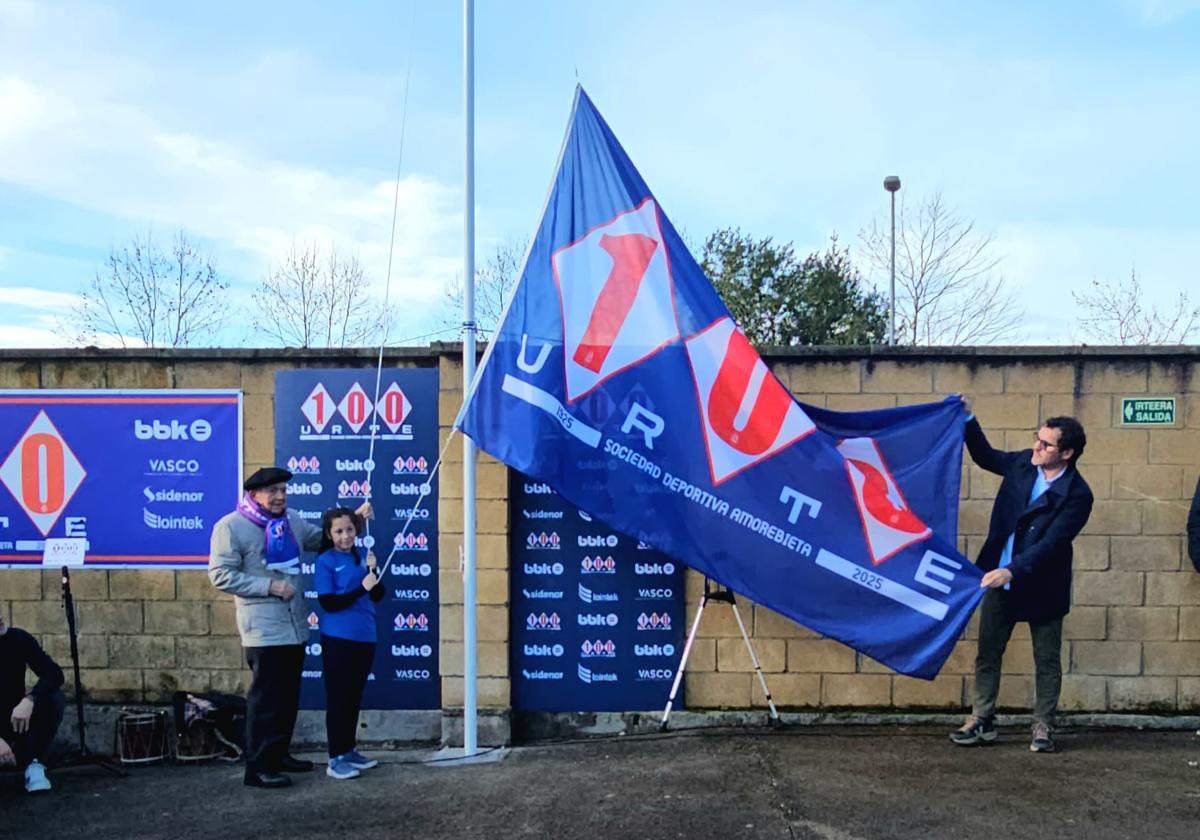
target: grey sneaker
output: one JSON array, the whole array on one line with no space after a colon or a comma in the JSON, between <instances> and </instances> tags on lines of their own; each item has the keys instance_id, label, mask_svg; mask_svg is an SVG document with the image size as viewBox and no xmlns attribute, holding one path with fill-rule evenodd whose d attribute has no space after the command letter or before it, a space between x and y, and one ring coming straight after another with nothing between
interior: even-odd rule
<instances>
[{"instance_id":1,"label":"grey sneaker","mask_svg":"<svg viewBox=\"0 0 1200 840\"><path fill-rule=\"evenodd\" d=\"M1032 740L1030 746L1030 752L1042 752L1051 753L1056 751L1056 746L1051 734L1049 727L1045 723L1039 722L1035 722L1032 727Z\"/></svg>"},{"instance_id":2,"label":"grey sneaker","mask_svg":"<svg viewBox=\"0 0 1200 840\"><path fill-rule=\"evenodd\" d=\"M971 714L961 728L950 734L952 742L961 746L987 745L996 741L998 734L992 718L984 718Z\"/></svg>"}]
</instances>

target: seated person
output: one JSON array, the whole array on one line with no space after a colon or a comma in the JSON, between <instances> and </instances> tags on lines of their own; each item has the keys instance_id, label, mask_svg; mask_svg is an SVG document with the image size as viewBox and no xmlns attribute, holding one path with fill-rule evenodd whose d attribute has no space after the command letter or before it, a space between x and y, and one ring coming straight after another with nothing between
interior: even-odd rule
<instances>
[{"instance_id":1,"label":"seated person","mask_svg":"<svg viewBox=\"0 0 1200 840\"><path fill-rule=\"evenodd\" d=\"M26 791L31 792L48 791L51 787L42 761L61 723L65 706L65 700L61 687L64 679L62 670L44 651L33 636L21 629L9 627L0 613L0 767L14 766L24 771ZM38 679L31 690L26 691L26 668L31 669Z\"/></svg>"}]
</instances>

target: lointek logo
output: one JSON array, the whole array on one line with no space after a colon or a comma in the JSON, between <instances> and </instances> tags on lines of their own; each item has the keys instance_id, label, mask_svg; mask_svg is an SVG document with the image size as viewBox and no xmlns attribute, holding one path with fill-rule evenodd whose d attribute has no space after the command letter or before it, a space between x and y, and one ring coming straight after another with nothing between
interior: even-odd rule
<instances>
[{"instance_id":1,"label":"lointek logo","mask_svg":"<svg viewBox=\"0 0 1200 840\"><path fill-rule=\"evenodd\" d=\"M432 647L429 645L420 645L392 644L391 651L393 657L414 657L429 658L432 654Z\"/></svg>"},{"instance_id":2,"label":"lointek logo","mask_svg":"<svg viewBox=\"0 0 1200 840\"><path fill-rule=\"evenodd\" d=\"M673 598L673 590L670 588L639 588L637 591L637 600L667 600Z\"/></svg>"},{"instance_id":3,"label":"lointek logo","mask_svg":"<svg viewBox=\"0 0 1200 840\"><path fill-rule=\"evenodd\" d=\"M427 577L432 574L432 566L429 564L405 564L401 563L390 565L391 573L396 576L418 576Z\"/></svg>"},{"instance_id":4,"label":"lointek logo","mask_svg":"<svg viewBox=\"0 0 1200 840\"><path fill-rule=\"evenodd\" d=\"M143 521L147 527L157 530L204 530L203 518L198 516L163 516L143 508Z\"/></svg>"},{"instance_id":5,"label":"lointek logo","mask_svg":"<svg viewBox=\"0 0 1200 840\"><path fill-rule=\"evenodd\" d=\"M158 440L162 441L193 440L200 442L207 441L211 436L213 430L209 421L202 419L197 419L186 425L178 420L163 422L155 419L148 423L140 419L134 419L134 435L139 440Z\"/></svg>"},{"instance_id":6,"label":"lointek logo","mask_svg":"<svg viewBox=\"0 0 1200 840\"><path fill-rule=\"evenodd\" d=\"M586 640L581 643L580 655L584 658L615 658L616 650L616 644L610 639L603 640L598 639L594 640Z\"/></svg>"},{"instance_id":7,"label":"lointek logo","mask_svg":"<svg viewBox=\"0 0 1200 840\"><path fill-rule=\"evenodd\" d=\"M552 495L553 491L548 484L541 483L524 483L524 493L532 495Z\"/></svg>"},{"instance_id":8,"label":"lointek logo","mask_svg":"<svg viewBox=\"0 0 1200 840\"><path fill-rule=\"evenodd\" d=\"M557 562L553 563L527 563L523 564L523 569L526 575L543 575L558 576L563 574L565 570L563 564Z\"/></svg>"},{"instance_id":9,"label":"lointek logo","mask_svg":"<svg viewBox=\"0 0 1200 840\"><path fill-rule=\"evenodd\" d=\"M666 644L634 644L634 651L635 655L641 657L670 657L675 655L675 648L673 644L668 643Z\"/></svg>"},{"instance_id":10,"label":"lointek logo","mask_svg":"<svg viewBox=\"0 0 1200 840\"><path fill-rule=\"evenodd\" d=\"M577 622L579 626L605 626L612 627L617 625L618 621L618 616L612 612L606 615L597 614L581 613L577 615Z\"/></svg>"},{"instance_id":11,"label":"lointek logo","mask_svg":"<svg viewBox=\"0 0 1200 840\"><path fill-rule=\"evenodd\" d=\"M323 485L319 482L312 482L308 483L302 482L289 482L287 486L287 492L292 495L296 495L300 496L307 495L320 495L323 491Z\"/></svg>"},{"instance_id":12,"label":"lointek logo","mask_svg":"<svg viewBox=\"0 0 1200 840\"><path fill-rule=\"evenodd\" d=\"M577 666L577 673L581 681L585 683L608 682L617 682L618 678L616 673L608 672L601 672L593 671L580 663Z\"/></svg>"},{"instance_id":13,"label":"lointek logo","mask_svg":"<svg viewBox=\"0 0 1200 840\"><path fill-rule=\"evenodd\" d=\"M639 575L669 575L674 574L675 570L674 564L670 562L664 563L635 563L635 573Z\"/></svg>"},{"instance_id":14,"label":"lointek logo","mask_svg":"<svg viewBox=\"0 0 1200 840\"><path fill-rule=\"evenodd\" d=\"M178 491L173 489L159 490L153 490L149 487L143 487L143 493L148 502L174 503L201 502L204 497L204 492L196 492Z\"/></svg>"},{"instance_id":15,"label":"lointek logo","mask_svg":"<svg viewBox=\"0 0 1200 840\"><path fill-rule=\"evenodd\" d=\"M611 592L607 593L594 591L580 583L578 585L578 597L585 603L592 604L592 603L615 602L619 601L619 595L615 592Z\"/></svg>"},{"instance_id":16,"label":"lointek logo","mask_svg":"<svg viewBox=\"0 0 1200 840\"><path fill-rule=\"evenodd\" d=\"M537 657L562 657L566 649L560 644L525 644L523 647L523 655Z\"/></svg>"},{"instance_id":17,"label":"lointek logo","mask_svg":"<svg viewBox=\"0 0 1200 840\"><path fill-rule=\"evenodd\" d=\"M603 536L597 535L580 535L577 539L578 547L591 548L615 548L619 542L618 538L614 535Z\"/></svg>"},{"instance_id":18,"label":"lointek logo","mask_svg":"<svg viewBox=\"0 0 1200 840\"><path fill-rule=\"evenodd\" d=\"M200 465L197 459L174 459L152 458L147 460L151 475L179 474L198 475L200 471Z\"/></svg>"}]
</instances>

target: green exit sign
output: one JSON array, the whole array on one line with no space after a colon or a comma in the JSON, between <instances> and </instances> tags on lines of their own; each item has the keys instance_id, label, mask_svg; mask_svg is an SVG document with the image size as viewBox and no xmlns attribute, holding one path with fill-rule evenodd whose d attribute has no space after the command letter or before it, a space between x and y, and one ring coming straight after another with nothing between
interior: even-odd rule
<instances>
[{"instance_id":1,"label":"green exit sign","mask_svg":"<svg viewBox=\"0 0 1200 840\"><path fill-rule=\"evenodd\" d=\"M1151 426L1173 426L1176 422L1176 399L1172 397L1136 398L1127 397L1122 399L1122 425Z\"/></svg>"}]
</instances>

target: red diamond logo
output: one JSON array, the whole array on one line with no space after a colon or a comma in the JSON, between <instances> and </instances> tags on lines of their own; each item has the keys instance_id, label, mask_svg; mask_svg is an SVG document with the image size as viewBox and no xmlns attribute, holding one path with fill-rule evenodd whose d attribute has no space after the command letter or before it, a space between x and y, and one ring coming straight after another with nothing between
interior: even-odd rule
<instances>
[{"instance_id":1,"label":"red diamond logo","mask_svg":"<svg viewBox=\"0 0 1200 840\"><path fill-rule=\"evenodd\" d=\"M302 404L301 411L317 433L321 433L333 415L334 411L334 403L331 396L322 384L318 384Z\"/></svg>"},{"instance_id":2,"label":"red diamond logo","mask_svg":"<svg viewBox=\"0 0 1200 840\"><path fill-rule=\"evenodd\" d=\"M412 409L412 405L403 391L396 383L392 383L381 397L376 405L376 411L393 434L396 432L405 421Z\"/></svg>"},{"instance_id":3,"label":"red diamond logo","mask_svg":"<svg viewBox=\"0 0 1200 840\"><path fill-rule=\"evenodd\" d=\"M38 414L0 466L0 479L21 507L44 536L48 535L85 478L86 472L44 410Z\"/></svg>"},{"instance_id":4,"label":"red diamond logo","mask_svg":"<svg viewBox=\"0 0 1200 840\"><path fill-rule=\"evenodd\" d=\"M352 430L357 434L372 413L372 407L370 399L360 384L355 383L339 404L337 408Z\"/></svg>"}]
</instances>

